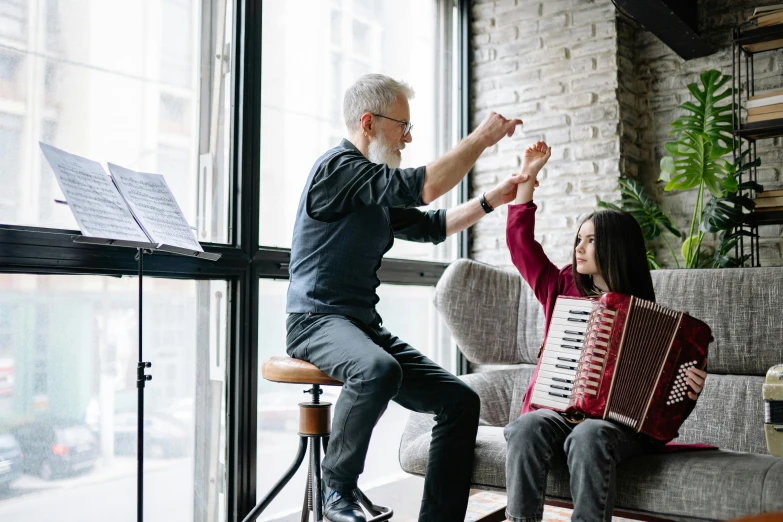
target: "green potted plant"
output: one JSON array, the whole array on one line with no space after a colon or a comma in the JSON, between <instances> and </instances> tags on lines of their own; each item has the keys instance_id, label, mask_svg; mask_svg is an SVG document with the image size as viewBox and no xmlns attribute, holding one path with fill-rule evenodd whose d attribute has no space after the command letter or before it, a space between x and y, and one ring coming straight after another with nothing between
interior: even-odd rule
<instances>
[{"instance_id":1,"label":"green potted plant","mask_svg":"<svg viewBox=\"0 0 783 522\"><path fill-rule=\"evenodd\" d=\"M749 189L760 193L764 189L754 181L739 183L738 176L761 163L759 159L746 164L747 154L743 154L731 162L724 158L733 150L732 113L737 109L730 100L724 104L719 103L732 96L733 89L726 85L732 78L714 69L700 74L701 85L694 83L687 85L695 100L683 103L679 107L687 112L671 123L672 129L669 135L677 135L675 140L664 145L669 154L660 160L661 180L667 182L664 191L697 189L697 195L688 231L681 249L685 268L740 266L746 258L736 259L730 255L740 237L751 233L738 228L743 224L744 209L753 210L755 203L743 193ZM718 233L719 243L711 253L702 249L704 233ZM707 203L705 189L713 196Z\"/></svg>"},{"instance_id":2,"label":"green potted plant","mask_svg":"<svg viewBox=\"0 0 783 522\"><path fill-rule=\"evenodd\" d=\"M764 190L758 183L747 181L740 183L738 177L760 164L760 158L748 163L748 150L731 162L724 158L732 151L733 139L731 135L733 103L719 104L732 95L732 88L726 86L732 77L711 69L700 75L701 85L694 83L687 85L696 101L688 101L678 106L687 112L672 122L670 136L677 135L675 140L664 145L669 155L662 157L660 181L666 182L665 191L697 189L697 195L688 230L680 250L683 260L682 266L667 237L667 233L678 238L683 236L668 215L645 191L641 184L628 178L619 178L620 201L615 204L599 201L598 207L617 208L630 212L639 222L647 242L661 237L666 244L678 268L719 268L741 266L749 256L733 257L732 252L742 236L750 236L751 232L742 228L746 210L751 211L755 206L753 200L745 194L746 190L760 192ZM717 233L718 244L712 249L703 248L702 243L705 233ZM648 258L651 268L661 267L648 249ZM707 201L705 192L709 192L713 197Z\"/></svg>"}]
</instances>

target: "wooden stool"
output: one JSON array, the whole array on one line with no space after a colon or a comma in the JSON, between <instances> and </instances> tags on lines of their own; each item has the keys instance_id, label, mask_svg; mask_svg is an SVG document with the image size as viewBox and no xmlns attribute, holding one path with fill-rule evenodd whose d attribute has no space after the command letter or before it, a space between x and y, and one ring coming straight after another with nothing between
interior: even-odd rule
<instances>
[{"instance_id":1,"label":"wooden stool","mask_svg":"<svg viewBox=\"0 0 783 522\"><path fill-rule=\"evenodd\" d=\"M296 457L292 465L270 491L250 512L242 522L252 522L259 516L291 479L302 463L306 452L308 439L310 454L308 475L302 512L302 522L308 521L310 511L314 514L313 522L323 522L323 506L321 478L321 445L326 453L330 434L331 416L331 403L320 402L321 386L342 386L342 382L333 379L308 362L284 356L273 356L262 363L262 378L274 382L298 384L312 386L304 392L311 394L311 401L300 403L299 431L300 443ZM389 520L394 514L390 508L373 504L357 487L357 493L360 503L372 517L367 522L378 522Z\"/></svg>"}]
</instances>

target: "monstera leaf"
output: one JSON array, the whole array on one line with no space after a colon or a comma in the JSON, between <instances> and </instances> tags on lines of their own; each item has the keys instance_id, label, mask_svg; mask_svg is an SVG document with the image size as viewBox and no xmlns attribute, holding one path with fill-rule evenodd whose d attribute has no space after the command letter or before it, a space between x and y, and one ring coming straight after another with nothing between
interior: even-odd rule
<instances>
[{"instance_id":1,"label":"monstera leaf","mask_svg":"<svg viewBox=\"0 0 783 522\"><path fill-rule=\"evenodd\" d=\"M689 84L688 88L696 102L687 101L678 107L687 112L671 124L672 130L669 135L689 131L704 135L715 147L728 150L732 149L732 104L718 105L720 101L732 96L733 90L730 86L721 91L731 80L732 76L724 75L715 69L700 74L701 86L696 83Z\"/></svg>"},{"instance_id":2,"label":"monstera leaf","mask_svg":"<svg viewBox=\"0 0 783 522\"><path fill-rule=\"evenodd\" d=\"M745 215L743 208L752 211L755 207L755 203L747 196L735 195L713 198L707 203L703 211L702 218L699 229L703 232L715 232L724 231L742 225Z\"/></svg>"},{"instance_id":3,"label":"monstera leaf","mask_svg":"<svg viewBox=\"0 0 783 522\"><path fill-rule=\"evenodd\" d=\"M706 268L733 268L741 266L752 256L749 254L736 258L729 254L736 246L741 236L751 237L755 236L750 231L744 230L739 230L734 232L725 231L721 233L719 237L720 241L718 246L712 256L710 256L702 266Z\"/></svg>"},{"instance_id":4,"label":"monstera leaf","mask_svg":"<svg viewBox=\"0 0 783 522\"><path fill-rule=\"evenodd\" d=\"M730 172L730 164L722 158L730 150L714 145L706 135L689 130L685 130L678 141L667 143L664 148L673 155L662 158L660 165L661 169L661 179L668 182L664 190L687 190L699 187L703 185L715 196L721 196L723 184Z\"/></svg>"},{"instance_id":5,"label":"monstera leaf","mask_svg":"<svg viewBox=\"0 0 783 522\"><path fill-rule=\"evenodd\" d=\"M661 235L667 230L676 237L682 236L671 219L663 210L661 206L657 203L644 191L644 187L633 179L625 178L618 178L619 191L623 196L618 204L599 201L598 206L604 208L611 208L623 210L633 215L641 227L645 240L650 241L655 239Z\"/></svg>"}]
</instances>

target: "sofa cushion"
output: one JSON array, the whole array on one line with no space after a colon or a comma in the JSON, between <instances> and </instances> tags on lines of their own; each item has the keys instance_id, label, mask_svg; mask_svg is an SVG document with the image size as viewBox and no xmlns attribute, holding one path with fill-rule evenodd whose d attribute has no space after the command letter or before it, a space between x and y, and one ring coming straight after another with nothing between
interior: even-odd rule
<instances>
[{"instance_id":1,"label":"sofa cushion","mask_svg":"<svg viewBox=\"0 0 783 522\"><path fill-rule=\"evenodd\" d=\"M617 509L677 520L710 519L728 519L761 512L783 511L783 459L765 455L758 455L720 450L647 455L627 461L618 468ZM501 427L481 426L477 437L472 485L479 489L505 489L505 468L506 444ZM401 445L400 464L406 472L422 476L425 472L432 425L431 415L412 414ZM559 460L548 476L547 497L551 499L571 501L568 473L564 461Z\"/></svg>"},{"instance_id":2,"label":"sofa cushion","mask_svg":"<svg viewBox=\"0 0 783 522\"><path fill-rule=\"evenodd\" d=\"M715 340L709 347L708 370L713 373L755 375L763 376L772 365L783 363L783 320L780 310L783 299L783 267L706 270L655 270L652 274L658 302L677 310L685 311L710 325Z\"/></svg>"},{"instance_id":3,"label":"sofa cushion","mask_svg":"<svg viewBox=\"0 0 783 522\"><path fill-rule=\"evenodd\" d=\"M783 296L783 267L766 268L675 270L654 270L652 274L658 302L673 309L687 312L711 326L715 341L709 347L708 370L712 373L764 376L770 367L783 361L783 320L779 311ZM481 364L535 363L539 345L543 337L543 309L518 273L468 260L458 260L450 265L437 285L435 303L461 350L471 362Z\"/></svg>"},{"instance_id":4,"label":"sofa cushion","mask_svg":"<svg viewBox=\"0 0 783 522\"><path fill-rule=\"evenodd\" d=\"M764 403L761 391L764 377L709 374L704 389L694 410L679 431L678 442L701 442L717 446L723 449L728 450L768 454L764 432Z\"/></svg>"}]
</instances>

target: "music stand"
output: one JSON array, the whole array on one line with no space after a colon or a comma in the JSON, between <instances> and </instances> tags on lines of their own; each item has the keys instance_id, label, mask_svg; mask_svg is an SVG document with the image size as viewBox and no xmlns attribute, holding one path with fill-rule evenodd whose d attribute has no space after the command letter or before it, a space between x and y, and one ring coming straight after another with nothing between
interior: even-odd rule
<instances>
[{"instance_id":1,"label":"music stand","mask_svg":"<svg viewBox=\"0 0 783 522\"><path fill-rule=\"evenodd\" d=\"M138 404L137 421L137 522L143 522L143 441L144 395L145 383L153 378L145 373L145 369L150 368L153 364L143 360L143 267L143 255L152 255L155 251L205 259L211 261L216 261L221 258L220 254L176 248L168 248L158 244L100 238L79 235L74 237L74 243L135 248L137 252L135 258L138 262L138 352L137 375Z\"/></svg>"}]
</instances>

